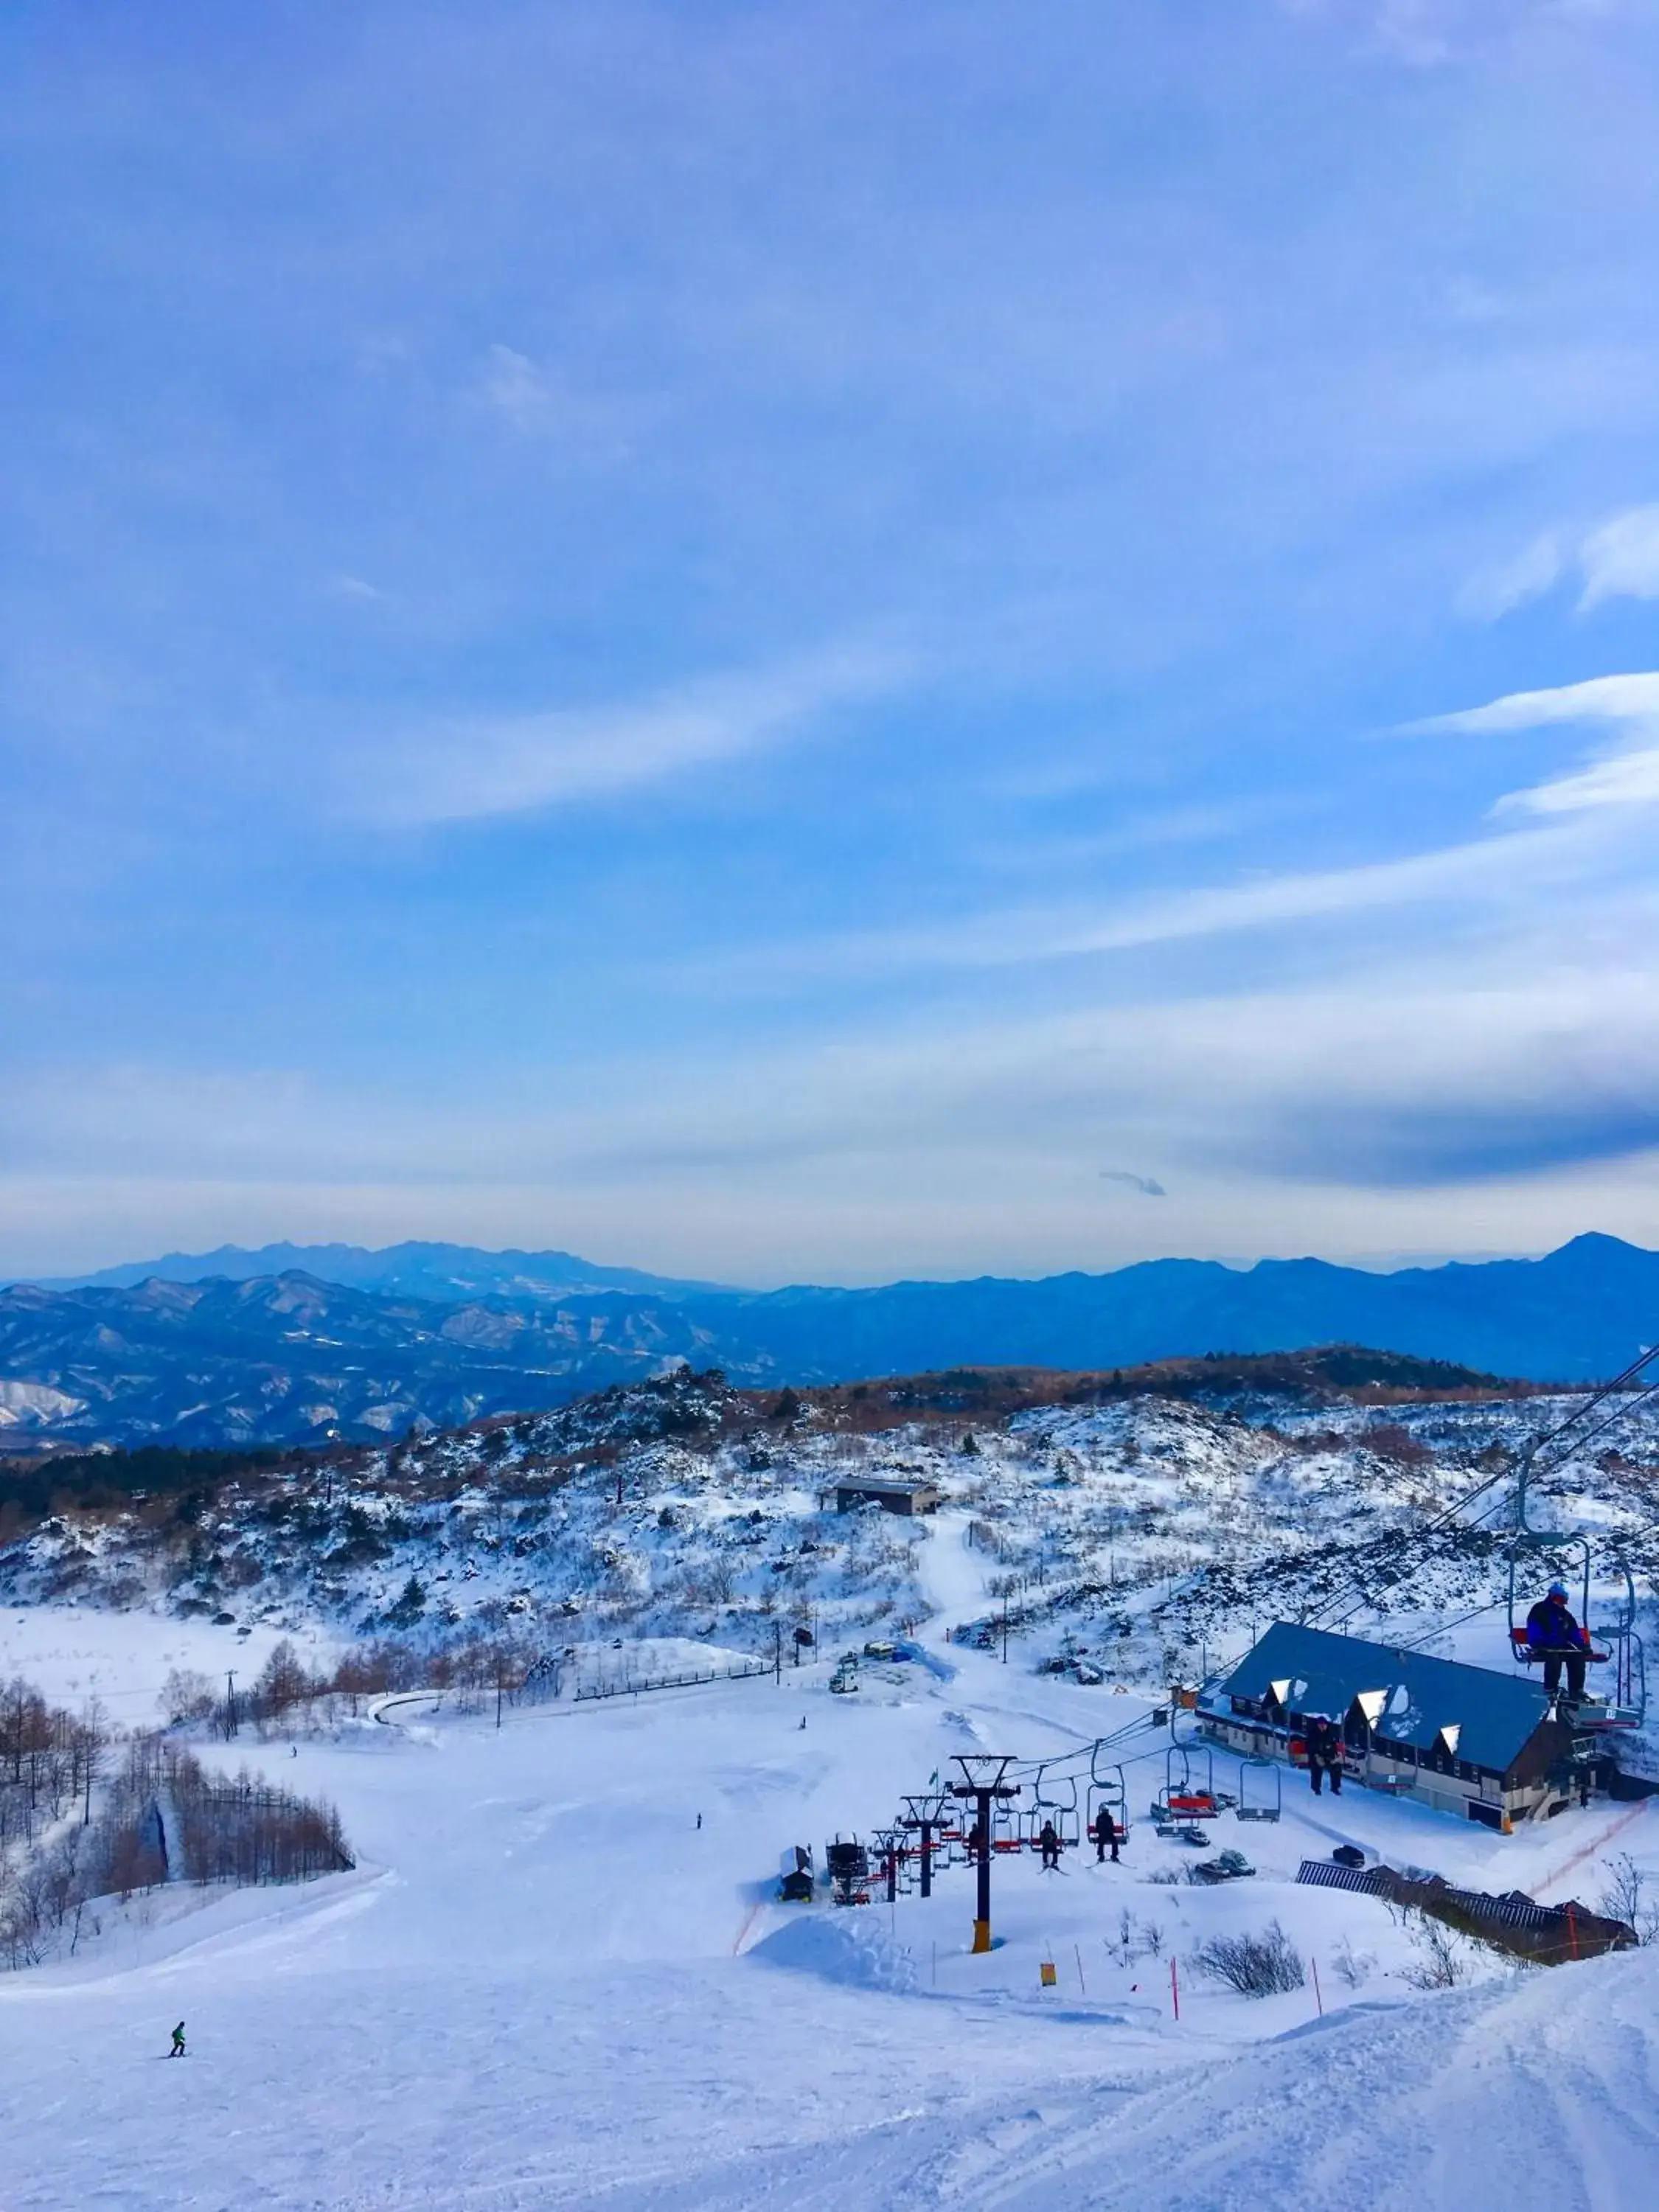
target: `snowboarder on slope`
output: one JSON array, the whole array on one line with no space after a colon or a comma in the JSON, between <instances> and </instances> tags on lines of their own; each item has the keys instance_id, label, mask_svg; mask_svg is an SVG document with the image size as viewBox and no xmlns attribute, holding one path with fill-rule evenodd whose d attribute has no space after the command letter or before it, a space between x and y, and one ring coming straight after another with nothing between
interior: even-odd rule
<instances>
[{"instance_id":1,"label":"snowboarder on slope","mask_svg":"<svg viewBox=\"0 0 1659 2212\"><path fill-rule=\"evenodd\" d=\"M1584 1696L1586 1657L1589 1649L1589 1636L1569 1609L1568 1593L1564 1583L1552 1583L1546 1597L1534 1605L1528 1616L1526 1632L1528 1644L1533 1652L1544 1654L1543 1686L1552 1698L1559 1692L1564 1660L1566 1668L1569 1699L1577 1703Z\"/></svg>"},{"instance_id":2,"label":"snowboarder on slope","mask_svg":"<svg viewBox=\"0 0 1659 2212\"><path fill-rule=\"evenodd\" d=\"M1046 1870L1057 1870L1060 1850L1060 1843L1052 1820L1045 1820L1039 1836L1042 1867Z\"/></svg>"},{"instance_id":3,"label":"snowboarder on slope","mask_svg":"<svg viewBox=\"0 0 1659 2212\"><path fill-rule=\"evenodd\" d=\"M1329 1775L1333 1796L1340 1795L1342 1778L1342 1748L1340 1734L1334 1721L1320 1713L1308 1717L1305 1734L1312 1794L1321 1796L1324 1777Z\"/></svg>"},{"instance_id":4,"label":"snowboarder on slope","mask_svg":"<svg viewBox=\"0 0 1659 2212\"><path fill-rule=\"evenodd\" d=\"M181 2020L172 2031L172 2045L167 2056L173 2059L185 2054L185 2023Z\"/></svg>"}]
</instances>

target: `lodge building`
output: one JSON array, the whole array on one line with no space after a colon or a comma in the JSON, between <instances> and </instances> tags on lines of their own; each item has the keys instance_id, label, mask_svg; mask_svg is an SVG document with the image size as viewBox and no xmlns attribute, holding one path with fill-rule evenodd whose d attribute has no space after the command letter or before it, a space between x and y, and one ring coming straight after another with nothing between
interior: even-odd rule
<instances>
[{"instance_id":1,"label":"lodge building","mask_svg":"<svg viewBox=\"0 0 1659 2212\"><path fill-rule=\"evenodd\" d=\"M1295 1760L1310 1718L1321 1714L1337 1722L1344 1741L1344 1778L1507 1832L1516 1820L1549 1817L1566 1808L1577 1786L1573 1731L1556 1717L1555 1704L1537 1681L1288 1622L1276 1621L1231 1674L1201 1692L1196 1710L1201 1732L1216 1744L1248 1757Z\"/></svg>"}]
</instances>

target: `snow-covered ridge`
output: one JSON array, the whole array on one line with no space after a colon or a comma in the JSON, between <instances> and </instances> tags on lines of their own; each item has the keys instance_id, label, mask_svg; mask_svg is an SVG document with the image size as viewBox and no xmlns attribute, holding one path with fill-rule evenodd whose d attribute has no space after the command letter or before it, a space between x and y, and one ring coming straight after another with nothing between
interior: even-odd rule
<instances>
[{"instance_id":1,"label":"snow-covered ridge","mask_svg":"<svg viewBox=\"0 0 1659 2212\"><path fill-rule=\"evenodd\" d=\"M1500 1522L1438 1519L1485 1472L1501 1468L1572 1402L1542 1397L1375 1406L1234 1392L1224 1406L1143 1395L1091 1406L1036 1405L990 1421L840 1392L763 1401L712 1374L679 1372L648 1384L618 1387L556 1410L252 1471L193 1493L52 1517L0 1553L0 1595L27 1603L74 1599L273 1628L324 1626L331 1634L434 1636L512 1625L549 1649L600 1637L684 1636L768 1653L803 1629L819 1644L912 1626L926 1615L927 1522L834 1509L836 1481L872 1471L925 1476L969 1517L989 1577L963 1632L999 1635L1004 1614L1023 1661L1150 1686L1197 1678L1276 1615L1334 1618L1439 1638L1436 1649L1495 1663L1502 1654ZM1653 1539L1630 1540L1659 1518L1659 1426L1638 1408L1553 1477L1542 1510L1621 1545L1644 1574L1656 1563Z\"/></svg>"},{"instance_id":2,"label":"snow-covered ridge","mask_svg":"<svg viewBox=\"0 0 1659 2212\"><path fill-rule=\"evenodd\" d=\"M64 1421L83 1409L85 1401L64 1391L42 1383L0 1378L0 1428L45 1427Z\"/></svg>"}]
</instances>

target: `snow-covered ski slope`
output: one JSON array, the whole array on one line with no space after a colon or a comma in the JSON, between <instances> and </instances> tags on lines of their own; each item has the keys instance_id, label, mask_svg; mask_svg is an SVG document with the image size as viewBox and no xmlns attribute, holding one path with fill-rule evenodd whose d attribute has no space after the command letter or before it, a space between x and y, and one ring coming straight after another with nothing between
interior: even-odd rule
<instances>
[{"instance_id":1,"label":"snow-covered ski slope","mask_svg":"<svg viewBox=\"0 0 1659 2212\"><path fill-rule=\"evenodd\" d=\"M1486 2212L1546 2186L1559 2212L1634 2202L1654 2170L1659 1954L1512 1976L1488 1960L1473 1987L1425 1996L1409 1984L1413 1942L1374 1900L1293 1885L1296 1863L1346 1837L1481 1886L1594 1899L1618 1851L1659 1870L1659 1813L1603 1802L1508 1840L1360 1793L1316 1802L1293 1781L1277 1827L1215 1824L1213 1844L1243 1844L1261 1874L1225 1889L1164 1886L1192 1855L1139 1822L1118 1869L1075 1851L1049 1876L1028 1856L994 1864L995 1953L969 1955L970 1875L950 1871L933 1897L842 1912L772 1902L781 1848L878 1825L960 1749L1056 1754L1142 1709L1135 1702L933 1642L953 1671L869 1668L855 1697L830 1697L827 1667L625 1700L476 1719L410 1707L337 1741L233 1747L339 1804L361 1865L337 1881L210 1900L185 1918L132 1909L64 1966L0 1978L0 2203L9 2212L70 2207L500 2212L568 2206L636 2212L795 2206L878 2212L891 2207L1382 2208ZM1320 1968L1322 2020L1311 1986L1253 2003L1197 1979L1190 1955L1205 1938L1277 1919ZM97 1667L158 1682L179 1624L139 1613L99 1620ZM51 1650L66 1676L77 1615L42 1607L0 1615L0 1674ZM925 1594L952 1609L972 1597L984 1562L955 1515L924 1550ZM1129 1768L1131 1810L1139 1816L1163 1773L1158 1755ZM165 2063L168 2030L187 2021L190 2058ZM1171 2018L1170 1957L1181 1979L1182 2019Z\"/></svg>"}]
</instances>

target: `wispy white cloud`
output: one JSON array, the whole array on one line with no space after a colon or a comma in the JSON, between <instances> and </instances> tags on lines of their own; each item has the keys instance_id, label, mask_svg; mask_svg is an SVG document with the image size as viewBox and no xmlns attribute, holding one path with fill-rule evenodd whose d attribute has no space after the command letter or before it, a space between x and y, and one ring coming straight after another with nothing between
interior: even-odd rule
<instances>
[{"instance_id":1,"label":"wispy white cloud","mask_svg":"<svg viewBox=\"0 0 1659 2212\"><path fill-rule=\"evenodd\" d=\"M1340 868L1264 873L1243 880L1123 900L1108 906L1051 905L984 912L936 926L842 933L812 941L744 950L722 962L722 972L740 981L832 976L840 980L930 969L991 969L1144 951L1392 909L1431 908L1460 903L1510 906L1526 903L1554 879L1578 879L1595 870L1602 845L1576 826L1561 822L1491 834L1430 851Z\"/></svg>"},{"instance_id":2,"label":"wispy white cloud","mask_svg":"<svg viewBox=\"0 0 1659 2212\"><path fill-rule=\"evenodd\" d=\"M1108 904L1053 903L979 912L941 924L840 933L812 941L742 949L723 964L735 979L890 975L904 970L997 969L1136 951L1388 912L1426 914L1458 907L1496 912L1529 908L1543 895L1598 881L1620 848L1621 815L1659 800L1659 672L1632 672L1519 694L1406 726L1402 734L1510 735L1555 726L1602 727L1615 732L1614 743L1567 773L1498 797L1482 834L1421 851L1334 868L1264 872L1237 880L1127 897Z\"/></svg>"},{"instance_id":3,"label":"wispy white cloud","mask_svg":"<svg viewBox=\"0 0 1659 2212\"><path fill-rule=\"evenodd\" d=\"M1559 725L1609 725L1620 734L1615 743L1571 773L1505 795L1497 802L1493 813L1557 816L1644 808L1659 802L1659 672L1641 672L1604 678L1554 689L1507 695L1479 708L1448 714L1413 726L1418 731L1507 735Z\"/></svg>"},{"instance_id":4,"label":"wispy white cloud","mask_svg":"<svg viewBox=\"0 0 1659 2212\"><path fill-rule=\"evenodd\" d=\"M1577 574L1582 585L1577 608L1582 614L1614 598L1659 599L1659 502L1637 507L1608 517L1582 533L1552 529L1540 533L1521 551L1473 574L1457 595L1458 611L1478 621L1494 621L1550 592L1568 576Z\"/></svg>"},{"instance_id":5,"label":"wispy white cloud","mask_svg":"<svg viewBox=\"0 0 1659 2212\"><path fill-rule=\"evenodd\" d=\"M1520 554L1470 578L1458 595L1459 611L1476 620L1492 621L1550 591L1563 573L1564 556L1560 541L1553 532L1539 534Z\"/></svg>"},{"instance_id":6,"label":"wispy white cloud","mask_svg":"<svg viewBox=\"0 0 1659 2212\"><path fill-rule=\"evenodd\" d=\"M1610 598L1625 596L1644 599L1659 599L1659 504L1649 504L1609 519L1583 539L1579 556L1584 580L1580 608L1588 609Z\"/></svg>"},{"instance_id":7,"label":"wispy white cloud","mask_svg":"<svg viewBox=\"0 0 1659 2212\"><path fill-rule=\"evenodd\" d=\"M1406 726L1406 733L1462 732L1471 734L1497 734L1522 732L1551 725L1595 722L1625 724L1659 718L1659 672L1645 672L1598 678L1565 686L1508 694L1482 706L1425 719Z\"/></svg>"},{"instance_id":8,"label":"wispy white cloud","mask_svg":"<svg viewBox=\"0 0 1659 2212\"><path fill-rule=\"evenodd\" d=\"M1607 809L1625 810L1659 805L1659 743L1608 756L1571 775L1505 796L1496 811L1556 817Z\"/></svg>"},{"instance_id":9,"label":"wispy white cloud","mask_svg":"<svg viewBox=\"0 0 1659 2212\"><path fill-rule=\"evenodd\" d=\"M611 796L751 754L798 735L836 709L884 690L901 679L901 665L895 654L848 647L753 676L714 678L686 684L642 699L599 708L459 720L387 742L354 757L348 770L347 811L389 824L413 827L503 817Z\"/></svg>"},{"instance_id":10,"label":"wispy white cloud","mask_svg":"<svg viewBox=\"0 0 1659 2212\"><path fill-rule=\"evenodd\" d=\"M484 399L520 433L535 435L556 427L568 414L568 404L550 375L529 356L502 343L490 346L481 386Z\"/></svg>"}]
</instances>

